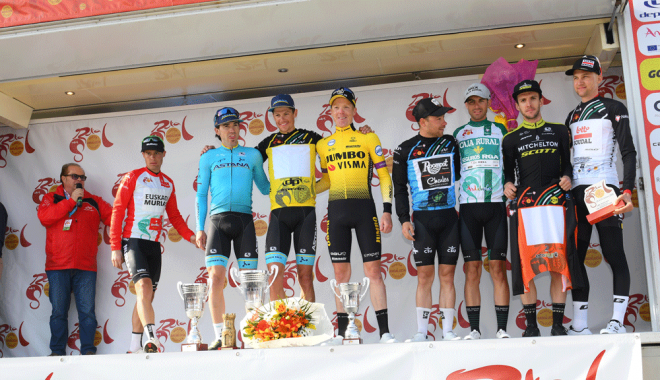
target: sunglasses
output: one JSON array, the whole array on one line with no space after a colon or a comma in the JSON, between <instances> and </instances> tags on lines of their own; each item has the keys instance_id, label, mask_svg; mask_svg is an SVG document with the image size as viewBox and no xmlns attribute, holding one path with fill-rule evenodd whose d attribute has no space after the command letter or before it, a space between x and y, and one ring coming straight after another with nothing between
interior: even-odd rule
<instances>
[{"instance_id":1,"label":"sunglasses","mask_svg":"<svg viewBox=\"0 0 660 380\"><path fill-rule=\"evenodd\" d=\"M70 174L64 175L66 176L70 176L73 180L77 180L86 181L87 177L86 175Z\"/></svg>"}]
</instances>

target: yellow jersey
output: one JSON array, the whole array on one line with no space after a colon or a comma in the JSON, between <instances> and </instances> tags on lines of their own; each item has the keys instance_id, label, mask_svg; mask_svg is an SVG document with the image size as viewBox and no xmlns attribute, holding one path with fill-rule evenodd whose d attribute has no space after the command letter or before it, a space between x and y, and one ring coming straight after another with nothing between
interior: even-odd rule
<instances>
[{"instance_id":1,"label":"yellow jersey","mask_svg":"<svg viewBox=\"0 0 660 380\"><path fill-rule=\"evenodd\" d=\"M335 133L319 141L316 148L321 160L321 169L324 177L317 183L316 192L321 192L329 188L329 201L345 199L373 199L371 191L371 181L374 167L376 169L380 182L380 188L384 205L384 212L391 212L392 194L392 183L383 154L380 141L376 133L363 134L355 130L350 126L342 128L337 127Z\"/></svg>"}]
</instances>

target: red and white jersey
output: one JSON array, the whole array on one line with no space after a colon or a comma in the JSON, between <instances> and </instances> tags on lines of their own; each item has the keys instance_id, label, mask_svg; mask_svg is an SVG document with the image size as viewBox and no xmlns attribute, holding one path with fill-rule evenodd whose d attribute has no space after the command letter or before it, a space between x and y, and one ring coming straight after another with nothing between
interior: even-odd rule
<instances>
[{"instance_id":1,"label":"red and white jersey","mask_svg":"<svg viewBox=\"0 0 660 380\"><path fill-rule=\"evenodd\" d=\"M172 224L184 239L189 240L194 234L187 226L180 213L177 206L174 183L172 179L162 173L155 174L145 167L129 172L123 177L117 192L113 207L110 232L111 250L121 250L121 238L137 238L154 241L158 241L162 233L163 215L166 211ZM122 223L126 215L126 222L122 232Z\"/></svg>"}]
</instances>

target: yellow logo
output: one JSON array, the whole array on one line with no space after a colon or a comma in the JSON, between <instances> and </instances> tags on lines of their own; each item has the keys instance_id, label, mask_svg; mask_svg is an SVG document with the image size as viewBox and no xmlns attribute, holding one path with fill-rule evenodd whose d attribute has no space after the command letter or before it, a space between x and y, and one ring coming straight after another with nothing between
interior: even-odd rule
<instances>
[{"instance_id":1,"label":"yellow logo","mask_svg":"<svg viewBox=\"0 0 660 380\"><path fill-rule=\"evenodd\" d=\"M558 198L554 196L550 198L552 199L550 200L552 204L557 204L558 202Z\"/></svg>"},{"instance_id":2,"label":"yellow logo","mask_svg":"<svg viewBox=\"0 0 660 380\"><path fill-rule=\"evenodd\" d=\"M480 153L483 149L484 148L480 146L476 146L474 149L474 150L477 154L481 154Z\"/></svg>"},{"instance_id":3,"label":"yellow logo","mask_svg":"<svg viewBox=\"0 0 660 380\"><path fill-rule=\"evenodd\" d=\"M643 87L648 90L653 91L660 90L660 76L658 75L660 71L660 59L656 58L651 58L643 61L640 65L640 74L641 80Z\"/></svg>"}]
</instances>

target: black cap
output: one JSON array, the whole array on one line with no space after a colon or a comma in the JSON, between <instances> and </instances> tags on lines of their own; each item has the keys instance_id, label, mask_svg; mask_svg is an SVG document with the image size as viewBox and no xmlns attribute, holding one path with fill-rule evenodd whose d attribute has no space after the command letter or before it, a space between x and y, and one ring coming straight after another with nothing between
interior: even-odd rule
<instances>
[{"instance_id":1,"label":"black cap","mask_svg":"<svg viewBox=\"0 0 660 380\"><path fill-rule=\"evenodd\" d=\"M569 76L573 75L575 70L581 70L589 72L593 72L601 76L602 72L600 63L598 58L594 56L590 55L586 55L574 62L572 69L566 71L565 74Z\"/></svg>"},{"instance_id":2,"label":"black cap","mask_svg":"<svg viewBox=\"0 0 660 380\"><path fill-rule=\"evenodd\" d=\"M235 109L231 107L224 107L216 112L214 119L214 125L216 129L221 125L231 122L235 122L240 123L244 121L240 119L240 113Z\"/></svg>"},{"instance_id":3,"label":"black cap","mask_svg":"<svg viewBox=\"0 0 660 380\"><path fill-rule=\"evenodd\" d=\"M356 99L355 95L351 89L344 87L340 87L332 92L329 102L330 105L338 98L342 97L345 98L351 102L355 107L356 103Z\"/></svg>"},{"instance_id":4,"label":"black cap","mask_svg":"<svg viewBox=\"0 0 660 380\"><path fill-rule=\"evenodd\" d=\"M455 108L449 107L444 107L437 99L429 98L424 98L418 102L412 112L412 113L418 123L420 119L430 116L441 116Z\"/></svg>"},{"instance_id":5,"label":"black cap","mask_svg":"<svg viewBox=\"0 0 660 380\"><path fill-rule=\"evenodd\" d=\"M536 92L542 97L542 92L540 86L538 82L534 80L523 80L514 87L514 91L512 95L514 101L518 101L517 100L518 95L522 93L531 91Z\"/></svg>"},{"instance_id":6,"label":"black cap","mask_svg":"<svg viewBox=\"0 0 660 380\"><path fill-rule=\"evenodd\" d=\"M154 135L152 135L145 137L142 141L142 145L141 152L144 152L148 150L154 150L160 152L164 152L164 144L163 140L159 137Z\"/></svg>"}]
</instances>

